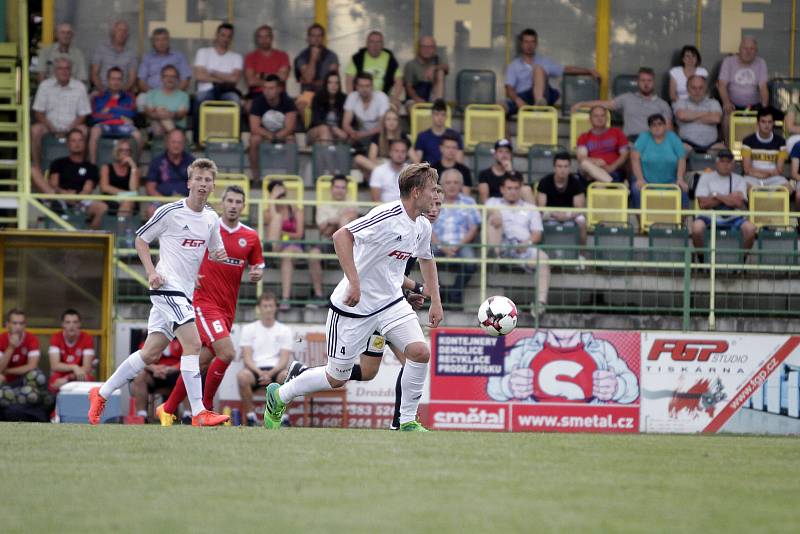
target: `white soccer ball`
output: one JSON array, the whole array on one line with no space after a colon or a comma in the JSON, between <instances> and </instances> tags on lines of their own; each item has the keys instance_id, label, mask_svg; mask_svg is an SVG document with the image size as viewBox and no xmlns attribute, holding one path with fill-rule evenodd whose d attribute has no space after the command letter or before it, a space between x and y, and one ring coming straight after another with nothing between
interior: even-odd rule
<instances>
[{"instance_id":1,"label":"white soccer ball","mask_svg":"<svg viewBox=\"0 0 800 534\"><path fill-rule=\"evenodd\" d=\"M277 132L284 128L285 120L285 114L276 110L268 110L262 117L261 121L264 128L271 132Z\"/></svg>"},{"instance_id":2,"label":"white soccer ball","mask_svg":"<svg viewBox=\"0 0 800 534\"><path fill-rule=\"evenodd\" d=\"M478 309L478 318L479 326L488 334L493 337L507 335L515 329L518 315L516 305L509 298L502 296L493 296L485 300Z\"/></svg>"}]
</instances>

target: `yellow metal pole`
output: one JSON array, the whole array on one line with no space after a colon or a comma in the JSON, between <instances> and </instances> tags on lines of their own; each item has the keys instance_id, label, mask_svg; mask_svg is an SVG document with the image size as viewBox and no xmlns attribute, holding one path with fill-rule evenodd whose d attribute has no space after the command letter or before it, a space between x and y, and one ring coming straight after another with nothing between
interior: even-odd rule
<instances>
[{"instance_id":1,"label":"yellow metal pole","mask_svg":"<svg viewBox=\"0 0 800 534\"><path fill-rule=\"evenodd\" d=\"M234 0L228 0L227 5L227 22L232 23L234 22Z\"/></svg>"},{"instance_id":2,"label":"yellow metal pole","mask_svg":"<svg viewBox=\"0 0 800 534\"><path fill-rule=\"evenodd\" d=\"M596 70L600 73L601 81L600 98L604 99L608 98L609 83L609 56L610 34L610 22L611 0L597 0L596 5L596 45L595 49L596 59Z\"/></svg>"},{"instance_id":3,"label":"yellow metal pole","mask_svg":"<svg viewBox=\"0 0 800 534\"><path fill-rule=\"evenodd\" d=\"M325 29L327 35L328 25L328 7L327 0L315 0L314 5L314 19L315 23L319 24Z\"/></svg>"},{"instance_id":4,"label":"yellow metal pole","mask_svg":"<svg viewBox=\"0 0 800 534\"><path fill-rule=\"evenodd\" d=\"M113 266L115 241L114 234L107 235L105 253L106 257L105 266L106 273L102 291L101 332L101 344L102 356L100 366L100 376L105 379L110 374L110 370L114 368L112 355L113 325L112 309L113 305L114 271Z\"/></svg>"},{"instance_id":5,"label":"yellow metal pole","mask_svg":"<svg viewBox=\"0 0 800 534\"><path fill-rule=\"evenodd\" d=\"M512 28L513 4L512 0L507 0L506 4L505 23L505 64L508 65L511 60L511 49L513 45Z\"/></svg>"},{"instance_id":6,"label":"yellow metal pole","mask_svg":"<svg viewBox=\"0 0 800 534\"><path fill-rule=\"evenodd\" d=\"M702 14L703 0L697 0L696 9L696 17L695 40L695 47L699 50L701 46L702 26Z\"/></svg>"},{"instance_id":7,"label":"yellow metal pole","mask_svg":"<svg viewBox=\"0 0 800 534\"><path fill-rule=\"evenodd\" d=\"M144 0L139 0L138 25L138 32L139 36L137 48L139 57L141 57L144 53L144 47L147 40L145 25L145 4Z\"/></svg>"},{"instance_id":8,"label":"yellow metal pole","mask_svg":"<svg viewBox=\"0 0 800 534\"><path fill-rule=\"evenodd\" d=\"M18 202L17 213L17 227L25 231L28 227L28 209L29 195L31 191L31 162L30 143L27 142L30 137L30 121L29 57L30 57L28 27L28 0L22 0L19 4L18 14L19 38L19 51L21 59L21 90L17 117L21 122L21 128L19 142L17 148L17 179L19 183L17 191L23 193ZM51 22L53 6L50 4L51 16ZM52 26L48 35L53 35ZM43 8L50 2L44 1Z\"/></svg>"},{"instance_id":9,"label":"yellow metal pole","mask_svg":"<svg viewBox=\"0 0 800 534\"><path fill-rule=\"evenodd\" d=\"M43 46L47 46L53 43L54 39L55 19L55 0L42 0L42 37L41 41ZM27 13L27 0L26 2L23 11ZM27 25L27 19L25 19L26 23Z\"/></svg>"},{"instance_id":10,"label":"yellow metal pole","mask_svg":"<svg viewBox=\"0 0 800 534\"><path fill-rule=\"evenodd\" d=\"M789 75L792 79L794 77L796 36L795 34L796 30L796 0L792 0L791 22L790 43L790 58Z\"/></svg>"}]
</instances>

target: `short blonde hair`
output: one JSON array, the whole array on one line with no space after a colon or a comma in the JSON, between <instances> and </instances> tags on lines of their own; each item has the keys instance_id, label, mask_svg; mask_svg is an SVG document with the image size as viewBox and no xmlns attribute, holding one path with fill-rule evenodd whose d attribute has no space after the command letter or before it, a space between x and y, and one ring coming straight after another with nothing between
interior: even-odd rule
<instances>
[{"instance_id":1,"label":"short blonde hair","mask_svg":"<svg viewBox=\"0 0 800 534\"><path fill-rule=\"evenodd\" d=\"M112 149L112 156L113 160L116 160L119 154L120 148L123 144L127 145L132 151L132 144L129 139L125 138L121 139L117 140Z\"/></svg>"},{"instance_id":2,"label":"short blonde hair","mask_svg":"<svg viewBox=\"0 0 800 534\"><path fill-rule=\"evenodd\" d=\"M407 198L411 193L414 188L422 188L430 182L438 184L438 172L426 162L408 165L399 175L399 186L401 197Z\"/></svg>"},{"instance_id":3,"label":"short blonde hair","mask_svg":"<svg viewBox=\"0 0 800 534\"><path fill-rule=\"evenodd\" d=\"M187 175L189 179L191 179L195 171L202 170L208 170L212 173L212 177L215 181L218 171L216 164L212 160L205 158L198 158L189 165L187 169Z\"/></svg>"}]
</instances>

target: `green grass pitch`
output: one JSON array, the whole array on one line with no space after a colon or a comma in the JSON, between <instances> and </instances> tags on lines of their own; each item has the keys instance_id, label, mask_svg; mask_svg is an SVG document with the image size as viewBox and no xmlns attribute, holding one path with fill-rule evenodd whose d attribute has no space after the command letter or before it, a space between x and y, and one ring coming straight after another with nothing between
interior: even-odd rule
<instances>
[{"instance_id":1,"label":"green grass pitch","mask_svg":"<svg viewBox=\"0 0 800 534\"><path fill-rule=\"evenodd\" d=\"M800 485L800 440L793 438L727 436L593 435L439 432L405 434L376 430L224 428L202 429L187 427L0 424L0 532L257 532L266 533L325 532L618 532L773 532L798 530L797 496Z\"/></svg>"}]
</instances>

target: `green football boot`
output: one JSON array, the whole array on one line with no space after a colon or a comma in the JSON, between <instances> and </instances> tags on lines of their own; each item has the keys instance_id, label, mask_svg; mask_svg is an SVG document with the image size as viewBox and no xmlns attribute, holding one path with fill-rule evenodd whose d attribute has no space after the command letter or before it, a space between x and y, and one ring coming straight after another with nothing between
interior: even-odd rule
<instances>
[{"instance_id":1,"label":"green football boot","mask_svg":"<svg viewBox=\"0 0 800 534\"><path fill-rule=\"evenodd\" d=\"M286 404L281 400L278 394L279 384L275 383L270 383L266 389L266 398L264 416L264 427L268 429L280 429L282 417L286 408Z\"/></svg>"},{"instance_id":2,"label":"green football boot","mask_svg":"<svg viewBox=\"0 0 800 534\"><path fill-rule=\"evenodd\" d=\"M405 432L403 431L410 432L428 432L428 430L424 427L416 420L401 424L398 431Z\"/></svg>"}]
</instances>

